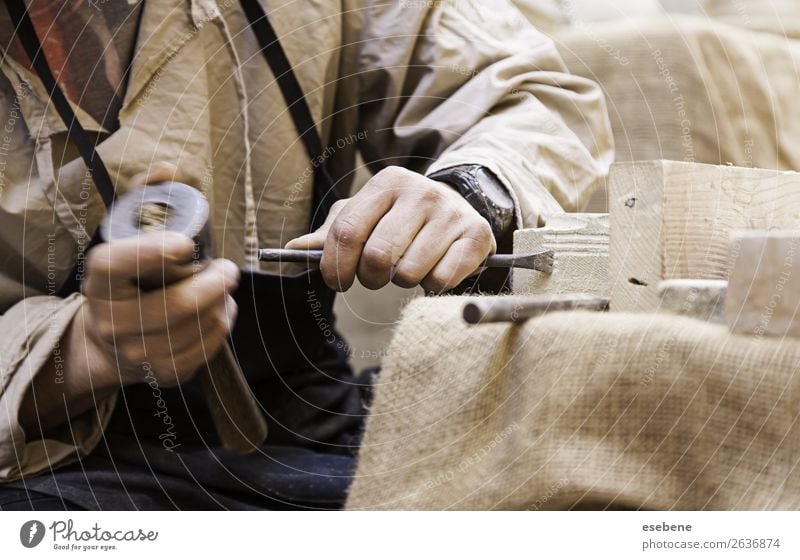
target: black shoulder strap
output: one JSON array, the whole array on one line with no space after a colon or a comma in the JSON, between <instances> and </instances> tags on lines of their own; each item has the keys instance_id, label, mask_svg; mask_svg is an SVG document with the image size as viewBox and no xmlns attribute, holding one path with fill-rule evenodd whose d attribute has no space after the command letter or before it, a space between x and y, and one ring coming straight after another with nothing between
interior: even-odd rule
<instances>
[{"instance_id":1,"label":"black shoulder strap","mask_svg":"<svg viewBox=\"0 0 800 560\"><path fill-rule=\"evenodd\" d=\"M332 205L338 198L333 181L325 164L324 149L323 144L303 91L273 27L258 0L240 0L243 10L258 41L267 63L276 79L295 126L312 164L314 175L314 207L310 226L313 231L322 226Z\"/></svg>"},{"instance_id":2,"label":"black shoulder strap","mask_svg":"<svg viewBox=\"0 0 800 560\"><path fill-rule=\"evenodd\" d=\"M115 189L107 169L96 151L96 146L78 120L72 108L54 78L23 0L4 0L23 46L67 129L71 139L78 149L106 206L110 207L115 199ZM331 182L324 165L322 165L324 149L313 118L298 80L270 22L258 0L241 0L242 7L258 40L267 62L275 76L296 127L308 154L321 176L322 182Z\"/></svg>"},{"instance_id":3,"label":"black shoulder strap","mask_svg":"<svg viewBox=\"0 0 800 560\"><path fill-rule=\"evenodd\" d=\"M241 5L256 36L267 63L275 76L298 132L312 162L321 162L324 150L320 136L301 87L272 25L258 0L241 0Z\"/></svg>"},{"instance_id":4,"label":"black shoulder strap","mask_svg":"<svg viewBox=\"0 0 800 560\"><path fill-rule=\"evenodd\" d=\"M69 136L78 149L107 208L111 206L115 199L115 190L113 182L102 160L96 151L96 146L78 120L71 106L55 80L26 7L24 0L4 0L21 42L25 51L32 63L34 69L47 91L59 115L67 128Z\"/></svg>"}]
</instances>

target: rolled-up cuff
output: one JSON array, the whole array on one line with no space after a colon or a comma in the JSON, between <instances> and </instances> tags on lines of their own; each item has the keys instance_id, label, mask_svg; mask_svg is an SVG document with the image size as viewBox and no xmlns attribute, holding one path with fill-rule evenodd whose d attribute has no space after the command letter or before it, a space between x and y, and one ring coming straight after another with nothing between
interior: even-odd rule
<instances>
[{"instance_id":1,"label":"rolled-up cuff","mask_svg":"<svg viewBox=\"0 0 800 560\"><path fill-rule=\"evenodd\" d=\"M485 148L465 146L449 152L446 152L426 170L426 175L430 176L448 168L472 164L484 167L491 171L510 195L514 204L514 229L541 227L550 215L561 213L565 211L552 195L534 175L513 164L510 158L497 151L488 152Z\"/></svg>"},{"instance_id":2,"label":"rolled-up cuff","mask_svg":"<svg viewBox=\"0 0 800 560\"><path fill-rule=\"evenodd\" d=\"M78 293L64 299L44 296L24 299L7 311L0 319L0 327L5 333L0 346L0 481L10 481L58 468L90 453L99 442L116 404L117 393L96 403L96 407L76 417L63 427L49 432L47 438L26 441L26 435L19 422L19 415L22 403L34 379L52 359L55 366L52 370L54 384L63 382L63 360L68 358L60 353L60 342L84 299Z\"/></svg>"}]
</instances>

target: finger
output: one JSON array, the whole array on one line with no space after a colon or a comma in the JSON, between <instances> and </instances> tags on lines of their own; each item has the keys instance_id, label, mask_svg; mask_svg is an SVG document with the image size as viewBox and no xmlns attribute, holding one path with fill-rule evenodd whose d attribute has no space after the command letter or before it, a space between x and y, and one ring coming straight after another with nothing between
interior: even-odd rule
<instances>
[{"instance_id":1,"label":"finger","mask_svg":"<svg viewBox=\"0 0 800 560\"><path fill-rule=\"evenodd\" d=\"M490 232L486 233L475 232L475 235L461 237L454 242L444 255L420 284L427 292L439 293L456 287L465 279L476 272L491 252L493 247Z\"/></svg>"},{"instance_id":2,"label":"finger","mask_svg":"<svg viewBox=\"0 0 800 560\"><path fill-rule=\"evenodd\" d=\"M427 217L416 204L401 203L399 199L395 204L380 220L367 240L358 263L358 269L357 274L360 281L366 288L376 290L388 284L392 279L394 268L425 224Z\"/></svg>"},{"instance_id":3,"label":"finger","mask_svg":"<svg viewBox=\"0 0 800 560\"><path fill-rule=\"evenodd\" d=\"M315 231L296 238L288 242L285 246L286 249L299 250L318 250L323 248L326 239L331 226L348 200L340 200L333 204L327 217L323 225Z\"/></svg>"},{"instance_id":4,"label":"finger","mask_svg":"<svg viewBox=\"0 0 800 560\"><path fill-rule=\"evenodd\" d=\"M404 288L411 288L419 285L430 273L436 265L444 256L460 235L460 230L448 221L438 219L427 223L420 231L411 243L395 267L392 279L393 283Z\"/></svg>"},{"instance_id":5,"label":"finger","mask_svg":"<svg viewBox=\"0 0 800 560\"><path fill-rule=\"evenodd\" d=\"M196 343L179 352L175 353L171 356L174 370L178 373L179 380L184 381L191 377L197 372L198 368L211 361L221 350L228 338L229 333L232 328L232 323L221 322L219 326L210 331L204 336L196 339Z\"/></svg>"},{"instance_id":6,"label":"finger","mask_svg":"<svg viewBox=\"0 0 800 560\"><path fill-rule=\"evenodd\" d=\"M182 353L189 348L197 344L200 339L207 341L214 340L221 335L226 336L230 333L235 322L238 311L237 306L230 295L226 299L202 314L197 314L194 319L185 321L182 325L169 327L161 332L157 332L131 337L129 345L135 350L139 346L152 356L167 356Z\"/></svg>"},{"instance_id":7,"label":"finger","mask_svg":"<svg viewBox=\"0 0 800 560\"><path fill-rule=\"evenodd\" d=\"M179 177L179 172L177 168L174 164L167 162L156 162L146 171L134 175L129 181L129 185L133 187L171 181L180 181Z\"/></svg>"},{"instance_id":8,"label":"finger","mask_svg":"<svg viewBox=\"0 0 800 560\"><path fill-rule=\"evenodd\" d=\"M240 272L237 266L229 260L218 259L211 262L204 270L189 278L182 280L159 291L144 293L137 303L141 313L141 333L163 332L167 328L178 328L189 322L196 321L197 315L201 316L224 301L237 288L240 277Z\"/></svg>"},{"instance_id":9,"label":"finger","mask_svg":"<svg viewBox=\"0 0 800 560\"><path fill-rule=\"evenodd\" d=\"M136 296L139 291L138 280L143 277L164 277L169 268L182 265L190 259L194 250L194 242L186 236L175 232L153 232L101 244L91 250L87 258L87 276L83 286L85 295L92 298L105 299L118 299Z\"/></svg>"},{"instance_id":10,"label":"finger","mask_svg":"<svg viewBox=\"0 0 800 560\"><path fill-rule=\"evenodd\" d=\"M225 338L232 332L238 313L238 308L232 296L228 295L221 303L201 316L197 316L197 321L190 326L181 328L180 336L174 342L174 352L181 353L195 342L200 341L207 345L214 346L214 341L220 338Z\"/></svg>"},{"instance_id":11,"label":"finger","mask_svg":"<svg viewBox=\"0 0 800 560\"><path fill-rule=\"evenodd\" d=\"M284 248L292 250L318 250L323 248L325 240L327 236L327 230L324 231L320 228L315 231L296 238L287 243Z\"/></svg>"},{"instance_id":12,"label":"finger","mask_svg":"<svg viewBox=\"0 0 800 560\"><path fill-rule=\"evenodd\" d=\"M223 301L235 289L239 276L238 268L228 261L213 261L206 269L192 278L188 278L170 286L165 290L159 290L142 293L136 297L119 300L110 300L88 299L93 319L93 329L105 342L113 342L121 338L140 336L144 334L164 334L167 329L181 327L186 323L196 322L197 315L204 315L207 311ZM225 267L223 272L217 271L221 267Z\"/></svg>"},{"instance_id":13,"label":"finger","mask_svg":"<svg viewBox=\"0 0 800 560\"><path fill-rule=\"evenodd\" d=\"M324 248L320 268L325 284L338 291L345 291L351 287L354 281L364 245L379 221L394 203L395 197L391 191L375 189L365 192L351 199L343 208L331 225L324 243Z\"/></svg>"}]
</instances>

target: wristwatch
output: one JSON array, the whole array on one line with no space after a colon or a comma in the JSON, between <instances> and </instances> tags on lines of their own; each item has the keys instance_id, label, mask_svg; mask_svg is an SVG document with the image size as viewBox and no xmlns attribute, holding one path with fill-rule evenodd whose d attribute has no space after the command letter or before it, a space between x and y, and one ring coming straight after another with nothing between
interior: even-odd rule
<instances>
[{"instance_id":1,"label":"wristwatch","mask_svg":"<svg viewBox=\"0 0 800 560\"><path fill-rule=\"evenodd\" d=\"M515 206L512 198L504 186L492 171L482 165L468 164L446 168L430 174L428 178L448 184L461 194L468 203L489 222L496 239L500 239L510 230L514 223Z\"/></svg>"}]
</instances>

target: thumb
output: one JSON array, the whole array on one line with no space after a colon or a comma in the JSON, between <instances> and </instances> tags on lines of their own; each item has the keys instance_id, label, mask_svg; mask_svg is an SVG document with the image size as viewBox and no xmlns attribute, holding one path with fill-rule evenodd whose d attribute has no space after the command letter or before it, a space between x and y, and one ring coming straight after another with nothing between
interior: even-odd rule
<instances>
[{"instance_id":1,"label":"thumb","mask_svg":"<svg viewBox=\"0 0 800 560\"><path fill-rule=\"evenodd\" d=\"M187 183L181 177L176 166L168 162L159 161L153 164L145 171L136 174L129 180L129 185L133 187L171 181L177 181Z\"/></svg>"},{"instance_id":2,"label":"thumb","mask_svg":"<svg viewBox=\"0 0 800 560\"><path fill-rule=\"evenodd\" d=\"M286 249L299 250L319 250L323 249L325 240L327 236L327 232L329 228L324 225L317 230L313 232L296 238L288 242L285 246Z\"/></svg>"},{"instance_id":3,"label":"thumb","mask_svg":"<svg viewBox=\"0 0 800 560\"><path fill-rule=\"evenodd\" d=\"M331 226L346 203L347 199L340 200L333 204L327 217L323 225L315 231L296 238L288 242L285 246L286 249L299 250L320 250L324 248L324 244Z\"/></svg>"}]
</instances>

